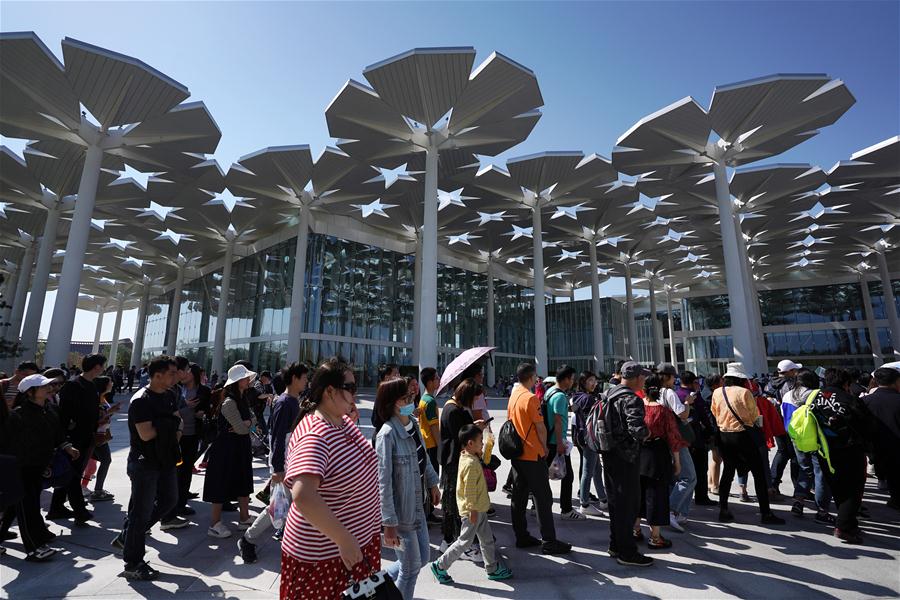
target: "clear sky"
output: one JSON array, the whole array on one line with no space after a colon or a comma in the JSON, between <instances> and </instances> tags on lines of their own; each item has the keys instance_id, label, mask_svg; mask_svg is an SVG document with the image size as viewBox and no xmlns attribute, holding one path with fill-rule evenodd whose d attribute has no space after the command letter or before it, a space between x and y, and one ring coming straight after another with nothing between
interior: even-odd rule
<instances>
[{"instance_id":1,"label":"clear sky","mask_svg":"<svg viewBox=\"0 0 900 600\"><path fill-rule=\"evenodd\" d=\"M224 134L216 156L224 168L239 157L267 146L309 143L315 152L330 143L323 110L348 78L361 79L363 67L415 46L475 46L478 64L496 49L535 71L545 100L544 115L529 139L500 158L551 150L582 150L608 156L618 137L638 119L689 94L706 107L715 86L775 73L820 72L844 80L858 102L837 124L772 162L809 162L827 168L857 150L899 133L900 123L900 2L596 2L348 3L231 2L23 3L4 0L0 6L2 31L34 30L59 57L61 38L68 36L134 56L189 86L193 100L204 100ZM95 319L86 313L78 317L73 339L91 339ZM133 335L134 311L123 322L122 337ZM48 330L53 296L49 297L41 332ZM112 334L113 318L105 319L104 340ZM604 291L618 294L622 286L613 281Z\"/></svg>"}]
</instances>

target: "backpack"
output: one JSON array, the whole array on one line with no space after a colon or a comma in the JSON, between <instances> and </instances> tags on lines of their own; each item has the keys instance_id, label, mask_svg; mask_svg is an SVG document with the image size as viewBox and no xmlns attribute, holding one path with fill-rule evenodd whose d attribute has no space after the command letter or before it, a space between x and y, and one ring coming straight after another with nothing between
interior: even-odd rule
<instances>
[{"instance_id":1,"label":"backpack","mask_svg":"<svg viewBox=\"0 0 900 600\"><path fill-rule=\"evenodd\" d=\"M796 409L791 416L788 428L788 433L797 450L803 452L817 452L826 459L829 469L833 474L834 470L831 465L827 440L812 410L812 400L819 394L821 390L813 390L808 394L805 403Z\"/></svg>"},{"instance_id":2,"label":"backpack","mask_svg":"<svg viewBox=\"0 0 900 600\"><path fill-rule=\"evenodd\" d=\"M547 439L549 439L553 432L554 420L550 420L549 401L555 394L560 393L565 396L565 392L554 386L553 386L547 390L541 399L540 404L540 409L541 415L544 420L547 431Z\"/></svg>"},{"instance_id":3,"label":"backpack","mask_svg":"<svg viewBox=\"0 0 900 600\"><path fill-rule=\"evenodd\" d=\"M607 421L608 415L614 412L609 410L611 401L624 393L611 394L610 390L600 396L591 408L587 416L585 424L585 446L590 450L597 453L608 451L613 448L613 429Z\"/></svg>"}]
</instances>

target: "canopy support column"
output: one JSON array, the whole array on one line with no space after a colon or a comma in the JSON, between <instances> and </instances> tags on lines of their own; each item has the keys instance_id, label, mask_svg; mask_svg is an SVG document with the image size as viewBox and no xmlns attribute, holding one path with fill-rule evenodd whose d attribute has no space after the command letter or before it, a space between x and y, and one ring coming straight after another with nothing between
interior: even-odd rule
<instances>
[{"instance_id":1,"label":"canopy support column","mask_svg":"<svg viewBox=\"0 0 900 600\"><path fill-rule=\"evenodd\" d=\"M299 220L295 253L295 260L292 284L291 307L288 336L287 359L288 364L299 361L305 313L305 291L306 269L310 213L308 206L304 204L300 207L298 216Z\"/></svg>"},{"instance_id":2,"label":"canopy support column","mask_svg":"<svg viewBox=\"0 0 900 600\"><path fill-rule=\"evenodd\" d=\"M535 366L539 376L544 377L550 375L548 362L545 296L542 233L542 219L540 201L537 197L532 209L533 225L532 235L533 239L534 323L535 361Z\"/></svg>"},{"instance_id":3,"label":"canopy support column","mask_svg":"<svg viewBox=\"0 0 900 600\"><path fill-rule=\"evenodd\" d=\"M623 262L625 273L627 327L626 356L632 360L637 360L637 331L635 319L634 300L631 273L631 265L627 262Z\"/></svg>"},{"instance_id":4,"label":"canopy support column","mask_svg":"<svg viewBox=\"0 0 900 600\"><path fill-rule=\"evenodd\" d=\"M671 293L667 288L666 293L666 305L670 353L671 357L670 362L678 368L677 351L677 346L675 338L674 315L672 308Z\"/></svg>"},{"instance_id":5,"label":"canopy support column","mask_svg":"<svg viewBox=\"0 0 900 600\"><path fill-rule=\"evenodd\" d=\"M227 241L220 292L217 314L213 352L212 371L219 374L220 380L224 375L224 353L226 322L230 288L230 283L236 240L232 238Z\"/></svg>"},{"instance_id":6,"label":"canopy support column","mask_svg":"<svg viewBox=\"0 0 900 600\"><path fill-rule=\"evenodd\" d=\"M167 347L166 352L170 357L174 357L176 353L178 328L179 323L185 272L185 262L179 259L179 263L168 320ZM113 344L117 341L113 339Z\"/></svg>"},{"instance_id":7,"label":"canopy support column","mask_svg":"<svg viewBox=\"0 0 900 600\"><path fill-rule=\"evenodd\" d=\"M33 291L26 310L22 335L22 346L26 353L36 351L46 293L52 262L53 253L61 210L60 204L57 200L48 209L43 234L40 243L32 284Z\"/></svg>"},{"instance_id":8,"label":"canopy support column","mask_svg":"<svg viewBox=\"0 0 900 600\"><path fill-rule=\"evenodd\" d=\"M494 288L493 265L493 259L489 256L487 264L487 295L486 308L487 346L495 346L495 327L494 304ZM487 385L491 387L495 386L495 367L492 359L487 362L486 374L487 376Z\"/></svg>"},{"instance_id":9,"label":"canopy support column","mask_svg":"<svg viewBox=\"0 0 900 600\"><path fill-rule=\"evenodd\" d=\"M657 326L658 325L657 312L657 306L655 294L655 277L648 278L649 293L650 315L651 334L652 346L651 353L653 364L659 364L662 360L661 342Z\"/></svg>"},{"instance_id":10,"label":"canopy support column","mask_svg":"<svg viewBox=\"0 0 900 600\"><path fill-rule=\"evenodd\" d=\"M94 354L99 353L100 349L100 345L102 332L102 328L104 317L104 310L101 309L98 311L95 329L95 333L92 348L92 353Z\"/></svg>"},{"instance_id":11,"label":"canopy support column","mask_svg":"<svg viewBox=\"0 0 900 600\"><path fill-rule=\"evenodd\" d=\"M419 335L418 362L420 372L425 367L437 367L437 262L438 162L439 151L436 142L433 140L426 148L426 158L425 189L423 205L424 214L421 241L422 250L420 295L421 299Z\"/></svg>"},{"instance_id":12,"label":"canopy support column","mask_svg":"<svg viewBox=\"0 0 900 600\"><path fill-rule=\"evenodd\" d=\"M877 257L882 284L885 311L889 324L891 335L891 339L895 360L900 360L900 318L898 318L897 309L889 272L886 261L885 250L881 250L877 252Z\"/></svg>"},{"instance_id":13,"label":"canopy support column","mask_svg":"<svg viewBox=\"0 0 900 600\"><path fill-rule=\"evenodd\" d=\"M149 302L150 286L149 282L145 281L143 290L140 301L134 337L131 361L131 365L140 368L142 364L142 356L145 332L147 310Z\"/></svg>"},{"instance_id":14,"label":"canopy support column","mask_svg":"<svg viewBox=\"0 0 900 600\"><path fill-rule=\"evenodd\" d=\"M20 270L20 274L18 279L9 319L10 324L6 331L6 339L14 344L18 341L22 323L22 319L25 309L25 305L27 298L27 293L30 287L35 255L36 241L32 240L28 245L24 253Z\"/></svg>"},{"instance_id":15,"label":"canopy support column","mask_svg":"<svg viewBox=\"0 0 900 600\"><path fill-rule=\"evenodd\" d=\"M123 294L119 292L116 315L111 343L110 353L108 359L108 365L116 366L121 324L124 307L125 298Z\"/></svg>"},{"instance_id":16,"label":"canopy support column","mask_svg":"<svg viewBox=\"0 0 900 600\"><path fill-rule=\"evenodd\" d=\"M862 295L864 312L864 317L870 342L871 351L875 367L879 367L884 364L883 354L874 321L870 294L867 280L861 273L859 277Z\"/></svg>"},{"instance_id":17,"label":"canopy support column","mask_svg":"<svg viewBox=\"0 0 900 600\"><path fill-rule=\"evenodd\" d=\"M412 360L413 364L419 365L420 348L421 322L422 258L422 234L421 230L416 230L416 241L414 261L413 320L413 337Z\"/></svg>"},{"instance_id":18,"label":"canopy support column","mask_svg":"<svg viewBox=\"0 0 900 600\"><path fill-rule=\"evenodd\" d=\"M593 357L595 368L595 372L599 375L604 369L605 363L603 343L602 320L599 290L599 281L597 249L595 241L593 239L589 241L589 257L591 273L591 303L592 325Z\"/></svg>"}]
</instances>

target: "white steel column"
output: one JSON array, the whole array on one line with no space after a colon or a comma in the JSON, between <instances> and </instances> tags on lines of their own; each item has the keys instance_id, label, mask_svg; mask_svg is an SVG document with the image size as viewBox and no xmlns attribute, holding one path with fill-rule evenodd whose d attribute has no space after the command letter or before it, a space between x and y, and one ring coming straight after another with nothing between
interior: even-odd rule
<instances>
[{"instance_id":1,"label":"white steel column","mask_svg":"<svg viewBox=\"0 0 900 600\"><path fill-rule=\"evenodd\" d=\"M605 363L603 343L602 322L601 308L599 292L599 282L597 250L595 241L593 239L589 241L589 257L591 273L591 305L592 323L593 357L595 367L595 371L598 375L603 372Z\"/></svg>"},{"instance_id":2,"label":"white steel column","mask_svg":"<svg viewBox=\"0 0 900 600\"><path fill-rule=\"evenodd\" d=\"M651 355L653 363L658 364L662 361L661 342L657 327L658 322L657 315L657 307L655 295L655 277L648 278L649 293L651 336L652 344Z\"/></svg>"},{"instance_id":3,"label":"white steel column","mask_svg":"<svg viewBox=\"0 0 900 600\"><path fill-rule=\"evenodd\" d=\"M677 353L677 346L675 338L674 317L674 313L672 309L671 292L666 288L666 306L668 326L669 342L671 358L671 363L678 366Z\"/></svg>"},{"instance_id":4,"label":"white steel column","mask_svg":"<svg viewBox=\"0 0 900 600\"><path fill-rule=\"evenodd\" d=\"M103 308L99 308L98 310L93 343L92 348L92 353L95 354L99 352L102 332L102 328L104 317L104 312Z\"/></svg>"},{"instance_id":5,"label":"white steel column","mask_svg":"<svg viewBox=\"0 0 900 600\"><path fill-rule=\"evenodd\" d=\"M133 343L133 347L131 361L131 365L140 368L142 363L141 358L143 349L147 310L149 302L150 286L149 282L145 281L143 290L140 301L137 318Z\"/></svg>"},{"instance_id":6,"label":"white steel column","mask_svg":"<svg viewBox=\"0 0 900 600\"><path fill-rule=\"evenodd\" d=\"M181 304L186 265L185 261L179 257L178 262L178 267L172 301L167 324L168 325L166 354L170 356L175 356L177 345L177 337L180 314Z\"/></svg>"},{"instance_id":7,"label":"white steel column","mask_svg":"<svg viewBox=\"0 0 900 600\"><path fill-rule=\"evenodd\" d=\"M51 266L61 208L59 201L55 201L48 208L43 234L41 239L31 288L32 292L25 315L24 324L22 331L21 342L25 352L34 351L37 347L37 343Z\"/></svg>"},{"instance_id":8,"label":"white steel column","mask_svg":"<svg viewBox=\"0 0 900 600\"><path fill-rule=\"evenodd\" d=\"M489 256L487 264L487 290L486 313L487 341L487 346L495 346L494 286L493 267L493 258ZM493 387L495 384L495 367L493 360L489 360L486 367L487 385Z\"/></svg>"},{"instance_id":9,"label":"white steel column","mask_svg":"<svg viewBox=\"0 0 900 600\"><path fill-rule=\"evenodd\" d=\"M20 270L20 274L18 279L9 319L10 324L6 332L6 339L14 343L18 341L27 297L27 293L30 287L35 255L36 240L32 240L28 245L24 253Z\"/></svg>"},{"instance_id":10,"label":"white steel column","mask_svg":"<svg viewBox=\"0 0 900 600\"><path fill-rule=\"evenodd\" d=\"M623 262L625 273L627 328L627 336L625 353L627 357L633 360L637 360L637 331L635 319L634 302L631 274L631 268L629 262Z\"/></svg>"},{"instance_id":11,"label":"white steel column","mask_svg":"<svg viewBox=\"0 0 900 600\"><path fill-rule=\"evenodd\" d=\"M423 202L424 217L422 230L421 295L418 365L420 370L426 367L437 367L437 222L438 202L437 198L438 182L438 148L433 140L426 148L426 159L425 190Z\"/></svg>"},{"instance_id":12,"label":"white steel column","mask_svg":"<svg viewBox=\"0 0 900 600\"><path fill-rule=\"evenodd\" d=\"M23 269L23 267L21 259L19 262L6 278L3 290L3 300L6 305L0 312L0 339L5 339L6 332L6 328L3 324L9 321L16 290L18 285L19 276Z\"/></svg>"},{"instance_id":13,"label":"white steel column","mask_svg":"<svg viewBox=\"0 0 900 600\"><path fill-rule=\"evenodd\" d=\"M108 359L107 364L113 366L117 366L117 356L121 324L125 299L123 294L119 292L116 315L111 343L111 347Z\"/></svg>"},{"instance_id":14,"label":"white steel column","mask_svg":"<svg viewBox=\"0 0 900 600\"><path fill-rule=\"evenodd\" d=\"M535 202L532 208L533 224L532 235L533 239L534 295L534 321L535 365L538 375L543 378L549 375L548 364L546 317L542 233L542 218L539 198L535 198Z\"/></svg>"},{"instance_id":15,"label":"white steel column","mask_svg":"<svg viewBox=\"0 0 900 600\"><path fill-rule=\"evenodd\" d=\"M877 252L877 257L882 284L885 311L889 324L894 357L900 357L900 318L899 320L889 272L887 265L884 249Z\"/></svg>"},{"instance_id":16,"label":"white steel column","mask_svg":"<svg viewBox=\"0 0 900 600\"><path fill-rule=\"evenodd\" d=\"M714 163L715 183L725 264L724 273L727 284L735 361L742 362L746 369L755 369L759 362L754 355L753 332L750 326L752 317L747 302L747 295L744 289L744 279L741 266L741 259L734 221L735 217L730 193L725 165L721 161Z\"/></svg>"},{"instance_id":17,"label":"white steel column","mask_svg":"<svg viewBox=\"0 0 900 600\"><path fill-rule=\"evenodd\" d=\"M752 272L746 241L743 236L740 216L736 214L734 220L736 237L741 260L741 274L744 281L744 288L747 299L747 304L751 318L749 325L752 336L752 343L754 344L753 353L758 362L747 369L762 374L768 372L767 353L762 325L761 314L759 307L758 294Z\"/></svg>"},{"instance_id":18,"label":"white steel column","mask_svg":"<svg viewBox=\"0 0 900 600\"><path fill-rule=\"evenodd\" d=\"M413 337L412 360L414 364L419 365L421 324L422 257L422 233L420 229L415 232L416 238L414 269L414 280L413 299L414 303L413 312Z\"/></svg>"},{"instance_id":19,"label":"white steel column","mask_svg":"<svg viewBox=\"0 0 900 600\"><path fill-rule=\"evenodd\" d=\"M68 357L84 262L91 224L103 154L101 147L95 143L87 147L75 208L70 228L51 324L49 330L44 362L53 365L60 364L66 361Z\"/></svg>"},{"instance_id":20,"label":"white steel column","mask_svg":"<svg viewBox=\"0 0 900 600\"><path fill-rule=\"evenodd\" d=\"M859 278L862 294L864 313L863 315L866 322L867 330L870 341L870 346L875 368L879 367L884 363L883 354L874 321L870 294L866 278L861 273Z\"/></svg>"},{"instance_id":21,"label":"white steel column","mask_svg":"<svg viewBox=\"0 0 900 600\"><path fill-rule=\"evenodd\" d=\"M287 354L287 363L290 364L299 360L305 308L305 288L307 253L309 226L309 209L304 203L299 209L299 219L292 285L291 307L289 324Z\"/></svg>"},{"instance_id":22,"label":"white steel column","mask_svg":"<svg viewBox=\"0 0 900 600\"><path fill-rule=\"evenodd\" d=\"M213 351L212 372L218 373L221 379L224 375L224 353L226 322L230 288L230 281L236 241L232 238L228 240L223 267L223 276L221 282Z\"/></svg>"}]
</instances>

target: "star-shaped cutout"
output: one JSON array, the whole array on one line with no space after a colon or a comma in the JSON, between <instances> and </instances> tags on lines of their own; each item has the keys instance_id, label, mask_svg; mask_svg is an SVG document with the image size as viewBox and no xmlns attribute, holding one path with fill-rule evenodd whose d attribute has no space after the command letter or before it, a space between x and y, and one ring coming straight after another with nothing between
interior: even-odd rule
<instances>
[{"instance_id":1,"label":"star-shaped cutout","mask_svg":"<svg viewBox=\"0 0 900 600\"><path fill-rule=\"evenodd\" d=\"M226 188L221 193L217 194L211 199L203 204L206 206L222 206L230 215L236 207L253 208L255 207L247 201L249 199L235 196Z\"/></svg>"},{"instance_id":2,"label":"star-shaped cutout","mask_svg":"<svg viewBox=\"0 0 900 600\"><path fill-rule=\"evenodd\" d=\"M126 267L131 266L140 269L144 268L145 265L149 266L154 264L146 260L140 259L133 257L126 257L121 263L121 265Z\"/></svg>"},{"instance_id":3,"label":"star-shaped cutout","mask_svg":"<svg viewBox=\"0 0 900 600\"><path fill-rule=\"evenodd\" d=\"M580 203L573 206L557 206L554 213L551 217L552 220L562 217L567 217L577 221L577 215L579 212L595 210L594 208L584 206L585 203Z\"/></svg>"},{"instance_id":4,"label":"star-shaped cutout","mask_svg":"<svg viewBox=\"0 0 900 600\"><path fill-rule=\"evenodd\" d=\"M27 213L27 211L22 209L16 208L14 204L8 202L4 202L0 201L0 219L8 219L8 213Z\"/></svg>"},{"instance_id":5,"label":"star-shaped cutout","mask_svg":"<svg viewBox=\"0 0 900 600\"><path fill-rule=\"evenodd\" d=\"M477 197L462 196L463 188L459 188L459 189L451 191L438 190L438 199L439 203L438 208L438 212L451 205L459 206L465 208L466 206L464 201L477 199Z\"/></svg>"},{"instance_id":6,"label":"star-shaped cutout","mask_svg":"<svg viewBox=\"0 0 900 600\"><path fill-rule=\"evenodd\" d=\"M467 245L471 245L469 240L478 239L482 236L474 235L470 233L465 233L457 235L452 235L448 236L449 244L451 246L457 243L461 243Z\"/></svg>"},{"instance_id":7,"label":"star-shaped cutout","mask_svg":"<svg viewBox=\"0 0 900 600\"><path fill-rule=\"evenodd\" d=\"M663 243L672 241L678 243L684 238L690 238L693 231L679 232L669 228L666 234L660 238L660 242Z\"/></svg>"},{"instance_id":8,"label":"star-shaped cutout","mask_svg":"<svg viewBox=\"0 0 900 600\"><path fill-rule=\"evenodd\" d=\"M156 176L161 173L150 172L144 173L133 168L129 165L125 163L123 171L119 172L118 178L108 185L117 185L128 182L130 179L145 191L146 191L151 180L158 180Z\"/></svg>"},{"instance_id":9,"label":"star-shaped cutout","mask_svg":"<svg viewBox=\"0 0 900 600\"><path fill-rule=\"evenodd\" d=\"M824 216L828 215L847 214L847 212L840 209L847 207L849 204L840 204L832 206L825 206L818 200L815 205L809 209L796 214L798 215L790 221L792 222L806 218L810 218L816 220Z\"/></svg>"},{"instance_id":10,"label":"star-shaped cutout","mask_svg":"<svg viewBox=\"0 0 900 600\"><path fill-rule=\"evenodd\" d=\"M812 235L807 235L804 239L796 242L791 243L788 248L806 247L807 248L811 247L817 244L830 244L833 237L827 237L817 238Z\"/></svg>"},{"instance_id":11,"label":"star-shaped cutout","mask_svg":"<svg viewBox=\"0 0 900 600\"><path fill-rule=\"evenodd\" d=\"M170 242L175 246L179 245L181 241L193 241L194 239L192 235L188 234L180 234L168 228L164 231L152 230L159 235L154 239L155 241L166 240Z\"/></svg>"},{"instance_id":12,"label":"star-shaped cutout","mask_svg":"<svg viewBox=\"0 0 900 600\"><path fill-rule=\"evenodd\" d=\"M630 208L627 214L632 214L644 210L653 213L658 206L673 206L675 204L664 200L672 195L670 194L658 197L652 198L641 195L636 201L620 206L623 208Z\"/></svg>"},{"instance_id":13,"label":"star-shaped cutout","mask_svg":"<svg viewBox=\"0 0 900 600\"><path fill-rule=\"evenodd\" d=\"M524 265L524 263L527 257L523 255L512 257L511 257L506 260L506 264L516 263Z\"/></svg>"},{"instance_id":14,"label":"star-shaped cutout","mask_svg":"<svg viewBox=\"0 0 900 600\"><path fill-rule=\"evenodd\" d=\"M511 242L523 237L532 238L533 236L533 227L525 227L525 228L512 224L512 231L502 235L511 237Z\"/></svg>"},{"instance_id":15,"label":"star-shaped cutout","mask_svg":"<svg viewBox=\"0 0 900 600\"><path fill-rule=\"evenodd\" d=\"M116 223L116 219L101 219L91 218L91 228L97 231L104 232L107 226L120 226L122 224Z\"/></svg>"},{"instance_id":16,"label":"star-shaped cutout","mask_svg":"<svg viewBox=\"0 0 900 600\"><path fill-rule=\"evenodd\" d=\"M470 223L478 222L478 226L482 226L489 222L503 222L506 212L507 211L502 211L495 213L488 213L477 211L479 218L468 221Z\"/></svg>"},{"instance_id":17,"label":"star-shaped cutout","mask_svg":"<svg viewBox=\"0 0 900 600\"><path fill-rule=\"evenodd\" d=\"M148 207L141 209L130 208L129 210L138 212L138 217L152 217L161 222L165 222L166 219L170 217L184 221L185 219L176 213L183 208L181 207L169 207L161 205L151 200Z\"/></svg>"},{"instance_id":18,"label":"star-shaped cutout","mask_svg":"<svg viewBox=\"0 0 900 600\"><path fill-rule=\"evenodd\" d=\"M403 181L416 182L414 175L423 173L419 171L407 171L407 162L393 169L382 168L373 166L372 168L380 174L364 182L365 183L384 182L384 190L389 189L392 185L398 181Z\"/></svg>"},{"instance_id":19,"label":"star-shaped cutout","mask_svg":"<svg viewBox=\"0 0 900 600\"><path fill-rule=\"evenodd\" d=\"M387 218L388 216L385 211L390 208L396 207L397 205L386 204L382 203L380 198L368 204L359 205L355 204L350 206L361 211L362 217L363 219L367 218L373 214Z\"/></svg>"},{"instance_id":20,"label":"star-shaped cutout","mask_svg":"<svg viewBox=\"0 0 900 600\"><path fill-rule=\"evenodd\" d=\"M572 252L564 249L560 249L561 253L558 257L558 261L570 260L578 260L583 251L576 251Z\"/></svg>"},{"instance_id":21,"label":"star-shaped cutout","mask_svg":"<svg viewBox=\"0 0 900 600\"><path fill-rule=\"evenodd\" d=\"M610 236L599 239L596 243L597 246L609 245L615 248L618 244L626 241L630 241L630 239L625 236Z\"/></svg>"},{"instance_id":22,"label":"star-shaped cutout","mask_svg":"<svg viewBox=\"0 0 900 600\"><path fill-rule=\"evenodd\" d=\"M128 240L121 240L116 238L110 237L108 242L102 245L100 249L115 249L123 252L127 252L128 250L135 242Z\"/></svg>"}]
</instances>

